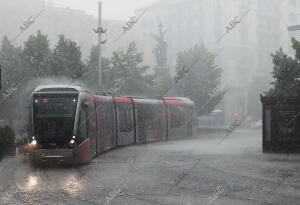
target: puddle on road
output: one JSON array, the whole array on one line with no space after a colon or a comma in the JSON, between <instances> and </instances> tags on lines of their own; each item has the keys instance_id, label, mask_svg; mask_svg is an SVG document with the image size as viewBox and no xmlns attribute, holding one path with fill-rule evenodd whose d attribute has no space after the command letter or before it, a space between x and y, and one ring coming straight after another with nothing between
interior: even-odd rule
<instances>
[{"instance_id":1,"label":"puddle on road","mask_svg":"<svg viewBox=\"0 0 300 205\"><path fill-rule=\"evenodd\" d=\"M37 197L42 201L46 201L51 199L66 200L73 198L81 198L82 194L86 193L86 184L85 180L81 179L77 170L73 169L47 168L39 169L33 168L27 165L22 165L16 169L14 175L14 179L15 185L12 186L12 189L16 189L18 191L13 191L10 198L13 199L15 198L21 201L27 201L33 197Z\"/></svg>"}]
</instances>

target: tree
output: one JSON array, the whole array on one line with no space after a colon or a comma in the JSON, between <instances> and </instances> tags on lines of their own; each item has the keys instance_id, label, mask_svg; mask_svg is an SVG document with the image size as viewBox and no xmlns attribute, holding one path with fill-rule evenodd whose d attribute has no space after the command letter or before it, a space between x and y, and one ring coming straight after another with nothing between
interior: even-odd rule
<instances>
[{"instance_id":1,"label":"tree","mask_svg":"<svg viewBox=\"0 0 300 205\"><path fill-rule=\"evenodd\" d=\"M224 91L220 91L219 87L220 85L220 78L223 70L215 65L215 59L216 55L209 52L207 48L203 44L200 46L197 45L187 51L182 52L178 54L176 68L177 73L175 77L175 88L178 95L184 96L189 98L195 102L196 110L199 115L208 113L214 109L216 105L218 105L222 99L225 93Z\"/></svg>"},{"instance_id":2,"label":"tree","mask_svg":"<svg viewBox=\"0 0 300 205\"><path fill-rule=\"evenodd\" d=\"M167 48L168 44L167 43L164 39L166 32L166 30L163 30L163 26L161 22L158 27L158 34L153 34L149 35L157 42L156 46L153 50L156 60L156 66L154 69L155 83L156 87L155 89L159 94L163 95L166 94L162 92L169 88L172 84L172 79L170 75L168 66L167 65Z\"/></svg>"},{"instance_id":3,"label":"tree","mask_svg":"<svg viewBox=\"0 0 300 205\"><path fill-rule=\"evenodd\" d=\"M66 39L63 35L59 36L59 40L53 51L50 48L47 36L38 31L37 34L29 36L28 40L24 44L24 48L13 46L5 36L2 42L0 53L0 64L2 67L2 88L0 92L0 104L1 110L0 115L0 119L4 119L9 126L15 125L15 127L27 120L26 116L23 113L26 112L29 101L28 97L35 86L40 83L36 78L45 77L55 77L62 75L76 79L80 78L85 70L85 66L81 59L80 47L73 41Z\"/></svg>"},{"instance_id":4,"label":"tree","mask_svg":"<svg viewBox=\"0 0 300 205\"><path fill-rule=\"evenodd\" d=\"M271 55L273 59L273 63L274 65L272 74L274 81L270 84L274 86L265 93L267 96L274 97L282 97L295 96L299 96L300 90L300 82L295 79L300 77L300 42L293 38L291 40L292 44L292 48L296 51L295 57L294 59L283 52L281 47L276 53Z\"/></svg>"},{"instance_id":5,"label":"tree","mask_svg":"<svg viewBox=\"0 0 300 205\"><path fill-rule=\"evenodd\" d=\"M49 45L49 40L47 39L47 35L43 35L40 30L38 31L36 36L32 35L29 38L25 43L25 45L23 51L23 64L25 68L26 76L31 77L43 77L50 74L50 69L51 51Z\"/></svg>"},{"instance_id":6,"label":"tree","mask_svg":"<svg viewBox=\"0 0 300 205\"><path fill-rule=\"evenodd\" d=\"M22 70L22 60L21 58L22 54L22 50L19 46L19 48L14 47L10 42L7 37L4 37L2 41L2 45L0 53L0 60L2 67L2 82L1 82L4 87L3 88L11 87L12 85L18 78L19 77L23 75Z\"/></svg>"},{"instance_id":7,"label":"tree","mask_svg":"<svg viewBox=\"0 0 300 205\"><path fill-rule=\"evenodd\" d=\"M111 69L107 70L108 74L111 78L110 82L113 83L109 86L112 86L118 82L122 79L126 81L120 90L120 94L133 95L149 95L153 90L153 76L149 74L145 74L149 66L141 65L143 61L143 53L138 52L135 42L131 42L127 48L126 52L122 51L114 52L111 61L112 65Z\"/></svg>"},{"instance_id":8,"label":"tree","mask_svg":"<svg viewBox=\"0 0 300 205\"><path fill-rule=\"evenodd\" d=\"M81 77L84 72L85 67L83 62L81 59L81 53L80 48L77 44L77 43L69 39L66 39L64 35L60 35L59 40L53 51L53 56L51 64L51 69L50 74L56 76L64 76L69 77L73 79L77 79Z\"/></svg>"},{"instance_id":9,"label":"tree","mask_svg":"<svg viewBox=\"0 0 300 205\"><path fill-rule=\"evenodd\" d=\"M16 48L11 44L7 38L8 37L4 37L2 41L2 45L0 53L1 71L2 79L1 86L1 94L0 99L3 100L3 98L7 98L12 96L8 96L10 89L16 85L21 76L23 76L22 65L21 55L22 51L21 48Z\"/></svg>"},{"instance_id":10,"label":"tree","mask_svg":"<svg viewBox=\"0 0 300 205\"><path fill-rule=\"evenodd\" d=\"M156 58L156 65L155 72L158 76L162 70L167 69L167 48L168 44L167 43L164 39L166 33L166 29L164 32L163 29L163 25L160 23L158 27L158 34L150 34L151 37L155 40L157 44L155 48L154 48L152 52L153 52Z\"/></svg>"},{"instance_id":11,"label":"tree","mask_svg":"<svg viewBox=\"0 0 300 205\"><path fill-rule=\"evenodd\" d=\"M18 88L22 86L22 79L24 75L24 71L22 68L22 58L21 60L22 52L22 48L15 48L9 41L5 36L2 41L2 44L0 52L1 78L0 104L1 110L0 117L6 119L8 124L12 124L14 110L13 108L14 104L13 100L14 96L18 93Z\"/></svg>"}]
</instances>

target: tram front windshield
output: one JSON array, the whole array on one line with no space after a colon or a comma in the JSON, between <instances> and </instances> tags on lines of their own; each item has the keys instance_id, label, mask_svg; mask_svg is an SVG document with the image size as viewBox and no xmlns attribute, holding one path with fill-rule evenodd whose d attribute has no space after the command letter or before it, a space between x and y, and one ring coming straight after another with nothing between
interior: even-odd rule
<instances>
[{"instance_id":1,"label":"tram front windshield","mask_svg":"<svg viewBox=\"0 0 300 205\"><path fill-rule=\"evenodd\" d=\"M34 129L34 133L37 138L39 142L59 142L68 141L72 137L74 125L75 117L77 102L78 98L74 96L70 96L66 97L38 97L34 98L33 105Z\"/></svg>"}]
</instances>

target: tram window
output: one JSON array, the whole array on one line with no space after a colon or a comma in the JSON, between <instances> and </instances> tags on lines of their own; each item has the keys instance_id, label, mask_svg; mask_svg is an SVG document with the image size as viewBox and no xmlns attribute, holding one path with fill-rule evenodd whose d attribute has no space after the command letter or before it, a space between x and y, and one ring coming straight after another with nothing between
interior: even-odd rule
<instances>
[{"instance_id":1,"label":"tram window","mask_svg":"<svg viewBox=\"0 0 300 205\"><path fill-rule=\"evenodd\" d=\"M185 124L185 119L186 121L185 116L186 118L185 114L185 111L183 107L179 106L170 106L170 120L171 128L176 128L181 126Z\"/></svg>"},{"instance_id":2,"label":"tram window","mask_svg":"<svg viewBox=\"0 0 300 205\"><path fill-rule=\"evenodd\" d=\"M132 120L133 122L132 115L132 110L130 109L130 105L120 105L119 108L119 124L120 132L131 132L132 130Z\"/></svg>"},{"instance_id":3,"label":"tram window","mask_svg":"<svg viewBox=\"0 0 300 205\"><path fill-rule=\"evenodd\" d=\"M78 144L81 144L87 137L87 126L86 119L87 121L86 113L85 109L82 109L80 113L78 128Z\"/></svg>"},{"instance_id":4,"label":"tram window","mask_svg":"<svg viewBox=\"0 0 300 205\"><path fill-rule=\"evenodd\" d=\"M103 103L105 104L100 104L98 105L102 107L101 114L101 121L100 123L103 137L104 136L109 136L113 135L114 126L114 108L112 103Z\"/></svg>"},{"instance_id":5,"label":"tram window","mask_svg":"<svg viewBox=\"0 0 300 205\"><path fill-rule=\"evenodd\" d=\"M138 120L141 128L147 130L152 130L156 129L157 126L161 124L161 116L163 112L162 108L155 104L153 105L149 105L141 104L139 105L138 106Z\"/></svg>"}]
</instances>

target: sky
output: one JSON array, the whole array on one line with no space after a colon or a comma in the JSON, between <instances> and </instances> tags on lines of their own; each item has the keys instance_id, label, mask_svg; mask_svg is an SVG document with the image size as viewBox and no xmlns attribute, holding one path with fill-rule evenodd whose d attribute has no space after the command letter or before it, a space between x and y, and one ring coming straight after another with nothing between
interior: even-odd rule
<instances>
[{"instance_id":1,"label":"sky","mask_svg":"<svg viewBox=\"0 0 300 205\"><path fill-rule=\"evenodd\" d=\"M126 20L134 14L134 10L141 7L146 6L158 0L102 0L102 17L106 19L125 20ZM87 14L91 14L95 16L96 18L98 15L98 0L46 0L47 3L53 2L52 3L54 6L66 8L67 7L74 9L78 9L86 11Z\"/></svg>"}]
</instances>

